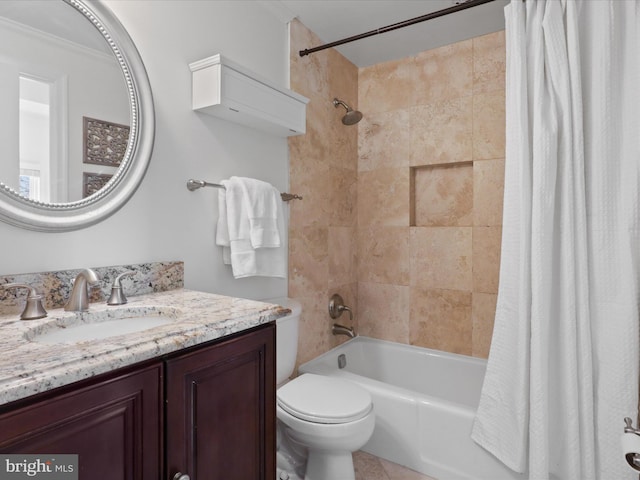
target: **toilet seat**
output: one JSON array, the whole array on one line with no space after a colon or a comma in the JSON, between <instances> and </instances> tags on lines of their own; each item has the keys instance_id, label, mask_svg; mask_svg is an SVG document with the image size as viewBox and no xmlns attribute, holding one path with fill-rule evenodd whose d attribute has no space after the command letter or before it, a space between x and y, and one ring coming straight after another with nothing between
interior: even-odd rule
<instances>
[{"instance_id":1,"label":"toilet seat","mask_svg":"<svg viewBox=\"0 0 640 480\"><path fill-rule=\"evenodd\" d=\"M333 424L341 424L355 421L364 417L372 410L372 400L369 392L352 382L336 378L307 373L296 378L277 390L277 403L284 411L297 418L314 423Z\"/></svg>"}]
</instances>

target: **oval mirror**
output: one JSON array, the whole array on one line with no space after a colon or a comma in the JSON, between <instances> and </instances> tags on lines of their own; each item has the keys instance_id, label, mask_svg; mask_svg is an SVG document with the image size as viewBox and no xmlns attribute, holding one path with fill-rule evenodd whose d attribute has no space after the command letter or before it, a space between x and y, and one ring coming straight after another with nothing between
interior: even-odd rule
<instances>
[{"instance_id":1,"label":"oval mirror","mask_svg":"<svg viewBox=\"0 0 640 480\"><path fill-rule=\"evenodd\" d=\"M101 1L61 0L2 0L0 4L0 72L0 143L4 155L0 163L0 220L28 229L44 231L69 231L93 225L114 213L131 197L144 176L150 159L154 136L154 114L152 93L144 65L133 42L114 14Z\"/></svg>"}]
</instances>

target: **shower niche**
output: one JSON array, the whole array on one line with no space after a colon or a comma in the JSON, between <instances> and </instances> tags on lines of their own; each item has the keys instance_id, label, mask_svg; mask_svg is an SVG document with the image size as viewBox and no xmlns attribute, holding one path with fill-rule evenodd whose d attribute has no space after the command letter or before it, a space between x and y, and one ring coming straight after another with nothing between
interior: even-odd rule
<instances>
[{"instance_id":1,"label":"shower niche","mask_svg":"<svg viewBox=\"0 0 640 480\"><path fill-rule=\"evenodd\" d=\"M410 226L448 227L473 226L473 161L444 164L439 164L411 167L410 176Z\"/></svg>"},{"instance_id":2,"label":"shower niche","mask_svg":"<svg viewBox=\"0 0 640 480\"><path fill-rule=\"evenodd\" d=\"M192 75L192 110L211 115L275 135L283 137L301 135L306 132L306 105L310 100L290 90L276 86L268 80L219 54L189 64Z\"/></svg>"}]
</instances>

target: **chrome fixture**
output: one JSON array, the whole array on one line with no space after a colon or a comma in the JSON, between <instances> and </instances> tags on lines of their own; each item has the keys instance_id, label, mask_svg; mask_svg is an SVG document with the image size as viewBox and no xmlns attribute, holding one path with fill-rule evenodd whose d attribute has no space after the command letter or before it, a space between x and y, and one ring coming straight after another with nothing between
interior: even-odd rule
<instances>
[{"instance_id":1,"label":"chrome fixture","mask_svg":"<svg viewBox=\"0 0 640 480\"><path fill-rule=\"evenodd\" d=\"M357 335L354 330L353 327L348 327L338 324L334 323L332 327L332 334L335 335L345 335L351 338L355 338Z\"/></svg>"},{"instance_id":2,"label":"chrome fixture","mask_svg":"<svg viewBox=\"0 0 640 480\"><path fill-rule=\"evenodd\" d=\"M351 309L344 304L342 297L338 294L334 294L330 299L328 308L330 317L336 319L341 316L344 311L349 312L351 323L353 320L353 313ZM356 335L353 327L348 327L335 323L332 325L332 335L345 335L353 339Z\"/></svg>"},{"instance_id":3,"label":"chrome fixture","mask_svg":"<svg viewBox=\"0 0 640 480\"><path fill-rule=\"evenodd\" d=\"M194 191L200 188L207 187L212 187L222 189L227 189L224 185L220 184L203 181L204 180L189 179L186 184L188 191ZM286 202L293 200L301 200L304 198L300 195L283 192L284 193L280 193L282 200Z\"/></svg>"},{"instance_id":4,"label":"chrome fixture","mask_svg":"<svg viewBox=\"0 0 640 480\"><path fill-rule=\"evenodd\" d=\"M346 366L347 362L346 355L344 354L340 354L338 357L338 368L340 369L344 369Z\"/></svg>"},{"instance_id":5,"label":"chrome fixture","mask_svg":"<svg viewBox=\"0 0 640 480\"><path fill-rule=\"evenodd\" d=\"M338 294L334 294L330 299L328 308L331 319L336 319L342 315L343 311L348 311L350 316L350 320L353 321L353 315L352 311L349 307L344 304L342 297Z\"/></svg>"},{"instance_id":6,"label":"chrome fixture","mask_svg":"<svg viewBox=\"0 0 640 480\"><path fill-rule=\"evenodd\" d=\"M88 290L89 286L93 287L99 284L100 280L96 272L91 269L84 269L78 273L74 281L72 291L68 300L64 307L64 310L80 312L88 310L89 306L89 299Z\"/></svg>"},{"instance_id":7,"label":"chrome fixture","mask_svg":"<svg viewBox=\"0 0 640 480\"><path fill-rule=\"evenodd\" d=\"M625 454L625 459L630 467L636 471L640 471L640 453L629 452ZM631 418L625 416L624 420L625 424L624 432L625 434L629 433L634 434L640 436L640 430L633 427L633 422Z\"/></svg>"},{"instance_id":8,"label":"chrome fixture","mask_svg":"<svg viewBox=\"0 0 640 480\"><path fill-rule=\"evenodd\" d=\"M358 123L362 119L363 115L360 111L354 110L348 105L344 102L334 97L333 104L336 109L341 104L346 110L346 114L342 118L342 123L345 125L353 125Z\"/></svg>"},{"instance_id":9,"label":"chrome fixture","mask_svg":"<svg viewBox=\"0 0 640 480\"><path fill-rule=\"evenodd\" d=\"M632 426L633 422L631 418L625 416L624 420L625 424L624 433L632 433L640 436L640 430L636 429Z\"/></svg>"},{"instance_id":10,"label":"chrome fixture","mask_svg":"<svg viewBox=\"0 0 640 480\"><path fill-rule=\"evenodd\" d=\"M21 320L31 320L43 318L47 316L47 313L42 304L42 295L38 294L34 288L26 284L14 283L3 284L2 287L7 289L22 288L28 289L29 291L26 301L25 307L20 317Z\"/></svg>"},{"instance_id":11,"label":"chrome fixture","mask_svg":"<svg viewBox=\"0 0 640 480\"><path fill-rule=\"evenodd\" d=\"M320 51L338 46L358 40L381 34L401 28L407 27L415 24L457 12L462 10L494 1L495 0L463 0L454 2L453 6L417 17L382 27L363 33L355 35L315 47L298 51L301 57Z\"/></svg>"},{"instance_id":12,"label":"chrome fixture","mask_svg":"<svg viewBox=\"0 0 640 480\"><path fill-rule=\"evenodd\" d=\"M112 285L111 290L111 294L107 302L108 305L121 305L127 303L127 299L123 291L121 282L122 278L134 275L137 272L133 271L126 271L116 277Z\"/></svg>"}]
</instances>

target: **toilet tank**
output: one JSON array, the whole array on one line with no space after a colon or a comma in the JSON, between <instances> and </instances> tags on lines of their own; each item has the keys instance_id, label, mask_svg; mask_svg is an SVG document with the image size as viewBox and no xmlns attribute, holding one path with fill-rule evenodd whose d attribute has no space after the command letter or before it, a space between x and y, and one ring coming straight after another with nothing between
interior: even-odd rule
<instances>
[{"instance_id":1,"label":"toilet tank","mask_svg":"<svg viewBox=\"0 0 640 480\"><path fill-rule=\"evenodd\" d=\"M299 325L299 321L301 313L301 304L297 301L287 297L280 297L263 300L266 302L273 303L282 306L291 310L290 314L276 320L276 385L279 385L290 377L294 370L297 356Z\"/></svg>"}]
</instances>

